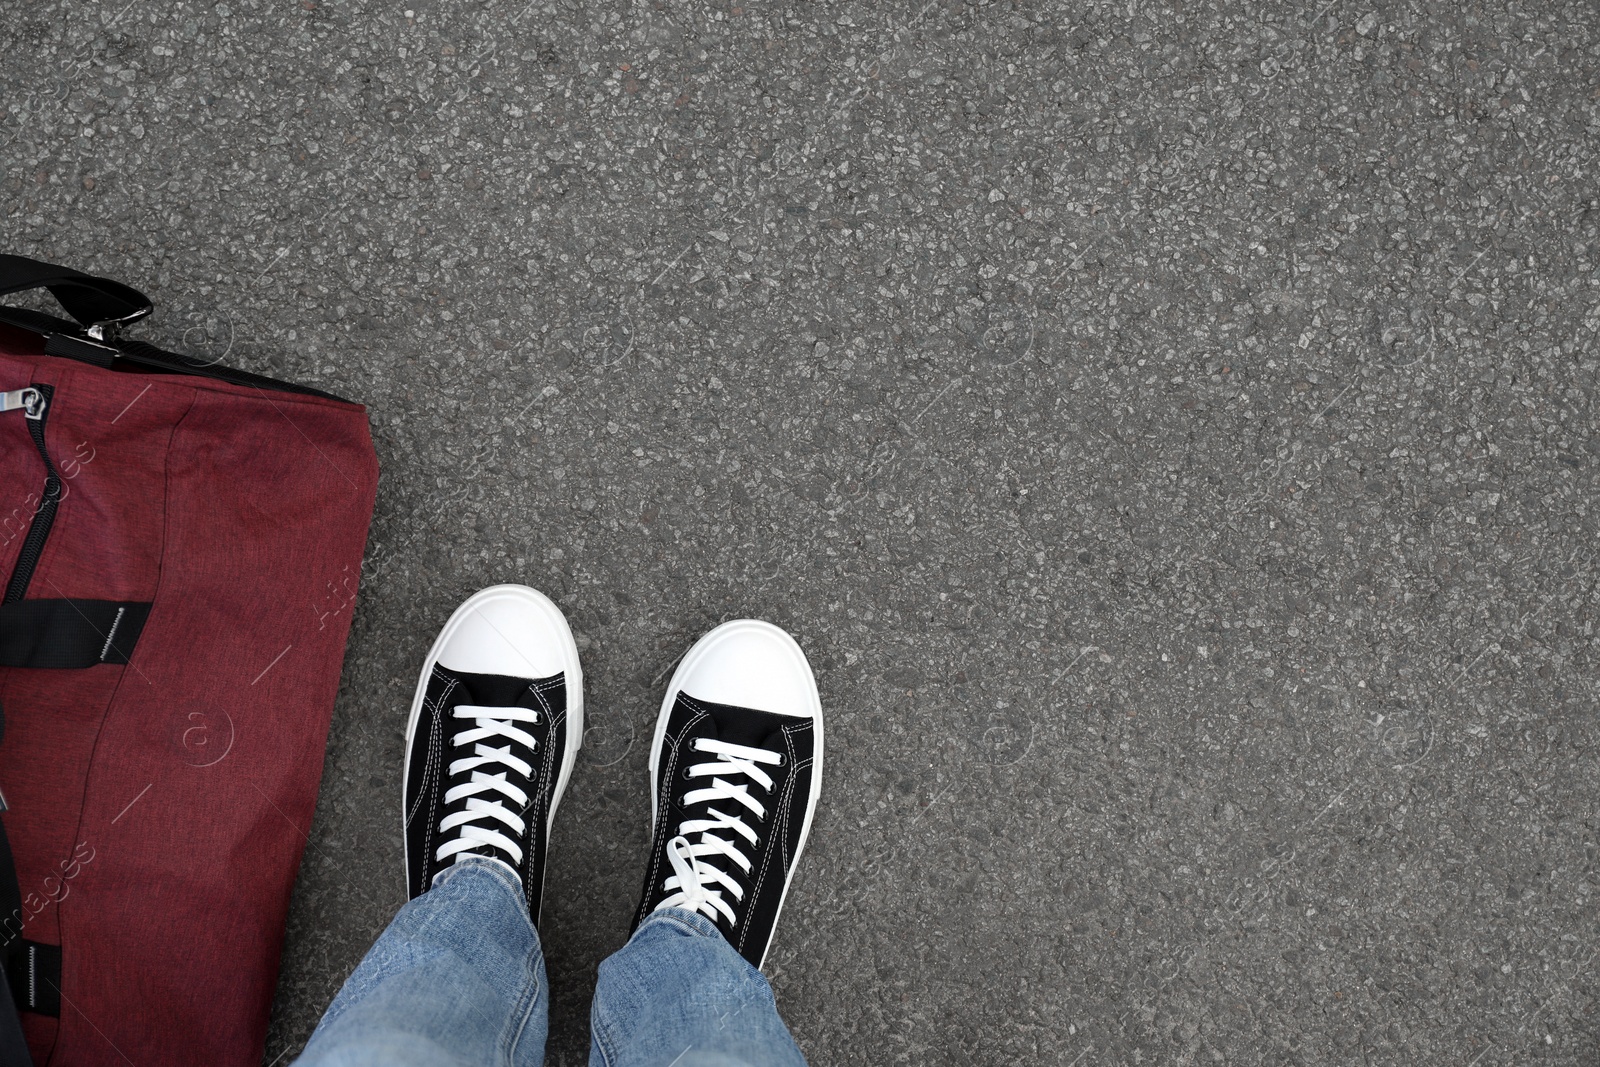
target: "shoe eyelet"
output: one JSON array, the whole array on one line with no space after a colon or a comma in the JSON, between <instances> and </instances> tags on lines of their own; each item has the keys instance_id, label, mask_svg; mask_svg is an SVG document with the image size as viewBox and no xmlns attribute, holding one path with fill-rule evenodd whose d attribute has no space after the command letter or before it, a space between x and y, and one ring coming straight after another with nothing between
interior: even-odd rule
<instances>
[{"instance_id":1,"label":"shoe eyelet","mask_svg":"<svg viewBox=\"0 0 1600 1067\"><path fill-rule=\"evenodd\" d=\"M690 751L695 752L701 751L699 738L693 738L688 745Z\"/></svg>"},{"instance_id":2,"label":"shoe eyelet","mask_svg":"<svg viewBox=\"0 0 1600 1067\"><path fill-rule=\"evenodd\" d=\"M786 760L785 756L780 752L778 755L778 761L776 765L777 768L781 768L785 766Z\"/></svg>"},{"instance_id":3,"label":"shoe eyelet","mask_svg":"<svg viewBox=\"0 0 1600 1067\"><path fill-rule=\"evenodd\" d=\"M683 770L683 776L684 780L692 780L693 777L691 772L692 768L686 765Z\"/></svg>"}]
</instances>

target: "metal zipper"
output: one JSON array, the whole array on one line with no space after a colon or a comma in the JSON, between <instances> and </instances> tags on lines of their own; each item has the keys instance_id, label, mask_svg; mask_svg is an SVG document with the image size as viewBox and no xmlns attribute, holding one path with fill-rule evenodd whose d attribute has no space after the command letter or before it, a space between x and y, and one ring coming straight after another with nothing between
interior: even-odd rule
<instances>
[{"instance_id":1,"label":"metal zipper","mask_svg":"<svg viewBox=\"0 0 1600 1067\"><path fill-rule=\"evenodd\" d=\"M62 496L62 484L47 450L45 440L45 425L53 394L53 385L37 384L22 389L0 394L0 411L23 410L32 441L45 465L46 475L44 489L22 545L15 568L5 591L3 603L23 600L48 538Z\"/></svg>"},{"instance_id":2,"label":"metal zipper","mask_svg":"<svg viewBox=\"0 0 1600 1067\"><path fill-rule=\"evenodd\" d=\"M0 393L0 412L19 409L23 410L28 417L35 418L43 413L45 400L37 387L30 386L22 389Z\"/></svg>"}]
</instances>

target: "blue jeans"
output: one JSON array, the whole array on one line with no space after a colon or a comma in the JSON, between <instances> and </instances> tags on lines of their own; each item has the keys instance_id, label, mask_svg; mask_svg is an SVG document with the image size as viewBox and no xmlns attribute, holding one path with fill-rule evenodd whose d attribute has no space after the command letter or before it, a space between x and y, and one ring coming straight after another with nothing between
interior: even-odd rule
<instances>
[{"instance_id":1,"label":"blue jeans","mask_svg":"<svg viewBox=\"0 0 1600 1067\"><path fill-rule=\"evenodd\" d=\"M501 1067L537 1067L542 1063L548 1029L548 992L543 955L519 885L507 869L488 861L466 860L443 872L430 890L403 907L345 983L297 1061L301 1067ZM591 1067L756 1067L804 1064L804 1059L778 1014L770 985L701 914L669 908L652 914L621 949L601 964L591 1011Z\"/></svg>"}]
</instances>

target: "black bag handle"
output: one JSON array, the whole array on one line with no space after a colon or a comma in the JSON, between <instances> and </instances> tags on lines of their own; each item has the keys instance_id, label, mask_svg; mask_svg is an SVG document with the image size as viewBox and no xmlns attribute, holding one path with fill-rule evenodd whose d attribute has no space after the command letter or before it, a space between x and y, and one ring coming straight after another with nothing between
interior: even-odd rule
<instances>
[{"instance_id":1,"label":"black bag handle","mask_svg":"<svg viewBox=\"0 0 1600 1067\"><path fill-rule=\"evenodd\" d=\"M44 351L48 355L79 360L109 369L189 374L261 389L344 400L324 391L247 372L119 336L120 327L149 315L154 307L147 296L124 283L20 256L0 253L0 295L46 288L79 325L34 310L0 305L0 325L24 329L45 337Z\"/></svg>"},{"instance_id":2,"label":"black bag handle","mask_svg":"<svg viewBox=\"0 0 1600 1067\"><path fill-rule=\"evenodd\" d=\"M64 309L98 339L97 330L119 327L149 315L154 305L143 293L120 282L16 255L0 254L0 296L42 288L47 289Z\"/></svg>"}]
</instances>

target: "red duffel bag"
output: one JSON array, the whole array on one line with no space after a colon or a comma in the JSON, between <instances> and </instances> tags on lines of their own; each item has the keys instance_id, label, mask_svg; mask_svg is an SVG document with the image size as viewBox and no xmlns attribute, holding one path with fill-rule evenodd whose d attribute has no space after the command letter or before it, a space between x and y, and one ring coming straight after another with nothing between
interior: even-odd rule
<instances>
[{"instance_id":1,"label":"red duffel bag","mask_svg":"<svg viewBox=\"0 0 1600 1067\"><path fill-rule=\"evenodd\" d=\"M214 365L123 338L120 327L150 311L149 301L128 286L15 256L0 256L0 294L46 288L77 322L26 309L0 306L0 704L0 787L16 882L0 877L0 958L35 1065L257 1065L261 1060L291 890L307 840L376 487L377 465L364 408L327 394ZM8 1061L4 1032L18 1017L0 1018L0 1061Z\"/></svg>"}]
</instances>

